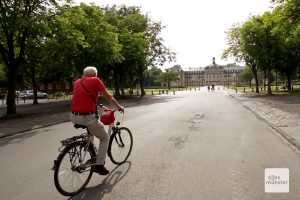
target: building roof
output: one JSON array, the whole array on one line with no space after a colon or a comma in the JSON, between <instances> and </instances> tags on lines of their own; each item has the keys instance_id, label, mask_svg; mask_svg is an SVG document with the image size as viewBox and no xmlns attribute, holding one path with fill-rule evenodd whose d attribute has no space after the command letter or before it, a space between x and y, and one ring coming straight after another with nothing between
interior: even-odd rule
<instances>
[{"instance_id":1,"label":"building roof","mask_svg":"<svg viewBox=\"0 0 300 200\"><path fill-rule=\"evenodd\" d=\"M208 65L204 68L207 69L221 69L225 67L222 65L215 64L211 64L209 65Z\"/></svg>"},{"instance_id":2,"label":"building roof","mask_svg":"<svg viewBox=\"0 0 300 200\"><path fill-rule=\"evenodd\" d=\"M182 70L181 66L179 65L174 65L174 66L168 69L168 70L173 71L177 71Z\"/></svg>"},{"instance_id":3,"label":"building roof","mask_svg":"<svg viewBox=\"0 0 300 200\"><path fill-rule=\"evenodd\" d=\"M235 65L237 66L229 66L231 67L225 66L224 69L225 71L232 70L243 70L247 67L245 66L241 66Z\"/></svg>"},{"instance_id":4,"label":"building roof","mask_svg":"<svg viewBox=\"0 0 300 200\"><path fill-rule=\"evenodd\" d=\"M213 56L212 63L208 65L205 67L201 67L191 68L191 67L183 69L182 70L186 72L194 72L203 71L211 69L214 70L212 69L225 70L225 71L232 70L243 70L247 67L245 66L233 65L227 66L229 65L220 65L215 62L215 58ZM172 69L171 67L170 69Z\"/></svg>"},{"instance_id":5,"label":"building roof","mask_svg":"<svg viewBox=\"0 0 300 200\"><path fill-rule=\"evenodd\" d=\"M203 71L205 69L201 67L197 67L195 68L189 68L189 71Z\"/></svg>"}]
</instances>

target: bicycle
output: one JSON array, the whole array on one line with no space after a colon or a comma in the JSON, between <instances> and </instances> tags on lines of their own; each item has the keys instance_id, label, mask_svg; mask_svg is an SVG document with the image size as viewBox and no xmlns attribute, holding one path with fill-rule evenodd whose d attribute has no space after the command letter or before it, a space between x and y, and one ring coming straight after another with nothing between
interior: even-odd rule
<instances>
[{"instance_id":1,"label":"bicycle","mask_svg":"<svg viewBox=\"0 0 300 200\"><path fill-rule=\"evenodd\" d=\"M89 131L86 126L76 124L74 125L75 129L82 128L88 131L78 136L74 136L70 138L60 141L62 146L58 149L60 153L54 163L53 169L54 171L54 182L58 192L65 196L73 196L83 191L91 179L94 169L97 152L97 149L94 144L93 139L94 136ZM108 130L109 138L109 144L107 152L108 156L112 162L117 165L120 165L126 162L132 150L133 142L133 138L130 130L125 127L119 127L122 123L113 121L109 126ZM116 110L106 108L102 105L99 106L114 113Z\"/></svg>"}]
</instances>

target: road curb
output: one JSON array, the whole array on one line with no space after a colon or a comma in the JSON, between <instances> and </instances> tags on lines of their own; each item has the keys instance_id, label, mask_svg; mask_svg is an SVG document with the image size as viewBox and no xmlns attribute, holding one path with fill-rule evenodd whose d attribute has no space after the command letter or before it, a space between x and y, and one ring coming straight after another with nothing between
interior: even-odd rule
<instances>
[{"instance_id":1,"label":"road curb","mask_svg":"<svg viewBox=\"0 0 300 200\"><path fill-rule=\"evenodd\" d=\"M62 121L46 124L42 124L44 125L37 126L33 128L29 128L21 130L22 131L17 131L12 133L0 136L0 139L7 138L5 137L10 137L15 135L24 133L26 132L35 130L51 126L67 122L71 121L69 120L60 120Z\"/></svg>"},{"instance_id":2,"label":"road curb","mask_svg":"<svg viewBox=\"0 0 300 200\"><path fill-rule=\"evenodd\" d=\"M238 98L231 94L228 95L230 96L243 106L245 108L253 113L257 118L261 120L265 123L273 130L284 138L288 143L292 145L300 151L300 142L299 142L294 138L284 131L279 128L275 126L267 120L261 116L254 110L242 103Z\"/></svg>"},{"instance_id":3,"label":"road curb","mask_svg":"<svg viewBox=\"0 0 300 200\"><path fill-rule=\"evenodd\" d=\"M58 116L54 123L53 121L51 122L47 121L47 115L44 115L39 117L45 119L45 121L41 122L42 123L38 126L31 127L27 127L23 125L19 130L17 128L16 130L9 133L7 132L0 133L0 139L2 139L8 137L13 136L24 133L30 131L59 124L67 122L70 122L69 117L62 117L64 118L59 117ZM133 104L138 104L141 102L145 102L153 100L154 98L159 99L163 97L164 96L152 96L143 98L123 99L119 99L119 103L121 103L126 109L126 107L130 107ZM56 111L53 111L52 114L59 115L64 115L70 113L69 108L66 109L69 111L64 111L60 110ZM108 106L110 105L106 102L104 102L103 105ZM46 104L39 104L45 106L48 104L44 103ZM70 103L68 99L66 104ZM27 107L31 105L25 105ZM31 120L29 119L23 119L26 120ZM55 103L59 103L58 102L55 102ZM60 103L62 103L63 102L59 102ZM28 113L30 112L28 111L27 111Z\"/></svg>"}]
</instances>

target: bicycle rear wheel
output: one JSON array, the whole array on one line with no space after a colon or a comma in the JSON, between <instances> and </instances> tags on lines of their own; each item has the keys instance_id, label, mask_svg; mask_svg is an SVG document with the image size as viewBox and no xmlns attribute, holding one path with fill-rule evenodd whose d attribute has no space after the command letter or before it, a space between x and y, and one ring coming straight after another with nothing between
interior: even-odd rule
<instances>
[{"instance_id":1,"label":"bicycle rear wheel","mask_svg":"<svg viewBox=\"0 0 300 200\"><path fill-rule=\"evenodd\" d=\"M128 128L124 127L122 127L120 128L112 134L109 144L108 151L108 155L113 163L119 165L125 163L128 158L132 150L133 142L133 138L131 132Z\"/></svg>"},{"instance_id":2,"label":"bicycle rear wheel","mask_svg":"<svg viewBox=\"0 0 300 200\"><path fill-rule=\"evenodd\" d=\"M92 148L90 147L86 152L85 156L83 161L83 156L84 156L86 143L76 142L65 148L59 156L57 160L58 163L54 173L54 179L55 185L57 189L62 195L67 196L72 196L82 191L86 186L90 180L92 175L93 171L92 167L85 168L80 166L80 160L82 164L83 163L95 156Z\"/></svg>"}]
</instances>

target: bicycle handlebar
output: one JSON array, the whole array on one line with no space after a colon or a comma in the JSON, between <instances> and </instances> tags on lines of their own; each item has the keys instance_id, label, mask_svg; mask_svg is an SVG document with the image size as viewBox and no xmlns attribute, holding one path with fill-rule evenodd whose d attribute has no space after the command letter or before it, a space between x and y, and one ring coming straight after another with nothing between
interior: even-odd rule
<instances>
[{"instance_id":1,"label":"bicycle handlebar","mask_svg":"<svg viewBox=\"0 0 300 200\"><path fill-rule=\"evenodd\" d=\"M102 104L98 104L97 106L99 106L101 108L108 109L106 110L119 111L120 112L122 110L118 109L114 109L108 108Z\"/></svg>"},{"instance_id":2,"label":"bicycle handlebar","mask_svg":"<svg viewBox=\"0 0 300 200\"><path fill-rule=\"evenodd\" d=\"M99 104L96 106L102 108L106 110L111 110L114 114L116 110L117 111L118 111L122 113L122 117L123 115L122 120L123 123L124 117L124 112L121 112L121 110L117 109L112 109L108 108L102 104ZM119 122L115 123L118 125L122 124Z\"/></svg>"}]
</instances>

